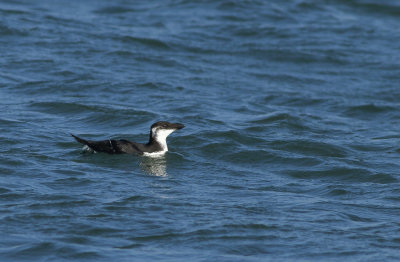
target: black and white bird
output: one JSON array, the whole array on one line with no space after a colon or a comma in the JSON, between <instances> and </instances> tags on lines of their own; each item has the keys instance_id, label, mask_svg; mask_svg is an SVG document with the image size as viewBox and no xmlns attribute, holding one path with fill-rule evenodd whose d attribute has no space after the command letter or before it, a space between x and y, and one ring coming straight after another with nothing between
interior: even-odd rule
<instances>
[{"instance_id":1,"label":"black and white bird","mask_svg":"<svg viewBox=\"0 0 400 262\"><path fill-rule=\"evenodd\" d=\"M134 142L129 141L124 139L116 140L112 139L99 141L92 141L83 139L71 134L78 142L84 144L86 149L96 152L103 152L111 154L121 154L125 153L130 154L134 154L152 156L162 155L168 151L168 148L166 140L169 135L173 132L180 129L184 128L184 125L179 123L172 123L161 121L153 124L150 129L150 135L149 142L145 144Z\"/></svg>"}]
</instances>

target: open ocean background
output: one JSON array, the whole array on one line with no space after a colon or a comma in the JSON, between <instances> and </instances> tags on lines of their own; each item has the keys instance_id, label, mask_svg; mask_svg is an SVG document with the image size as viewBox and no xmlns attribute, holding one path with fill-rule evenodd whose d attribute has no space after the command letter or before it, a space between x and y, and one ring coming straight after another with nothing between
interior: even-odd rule
<instances>
[{"instance_id":1,"label":"open ocean background","mask_svg":"<svg viewBox=\"0 0 400 262\"><path fill-rule=\"evenodd\" d=\"M325 0L259 1L207 0L123 1L0 0L0 261L399 261L400 250L400 0ZM81 145L74 141L70 132L88 139L124 138L139 142L147 142L150 124L160 120L183 123L187 127L171 135L168 140L170 150L165 157L156 159L127 155L81 154Z\"/></svg>"}]
</instances>

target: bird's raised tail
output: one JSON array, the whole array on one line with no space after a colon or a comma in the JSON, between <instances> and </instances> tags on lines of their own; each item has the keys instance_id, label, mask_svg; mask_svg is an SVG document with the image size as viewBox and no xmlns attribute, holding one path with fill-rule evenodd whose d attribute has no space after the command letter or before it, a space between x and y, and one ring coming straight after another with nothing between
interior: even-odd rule
<instances>
[{"instance_id":1,"label":"bird's raised tail","mask_svg":"<svg viewBox=\"0 0 400 262\"><path fill-rule=\"evenodd\" d=\"M72 134L71 133L72 138L73 136L75 140L80 143L85 145L82 150L84 151L82 152L86 152L87 151L92 153L97 151L93 148L93 146L92 142L85 140L76 136Z\"/></svg>"},{"instance_id":2,"label":"bird's raised tail","mask_svg":"<svg viewBox=\"0 0 400 262\"><path fill-rule=\"evenodd\" d=\"M70 135L75 138L76 141L85 145L88 145L89 147L89 142L86 140L80 138L72 134Z\"/></svg>"}]
</instances>

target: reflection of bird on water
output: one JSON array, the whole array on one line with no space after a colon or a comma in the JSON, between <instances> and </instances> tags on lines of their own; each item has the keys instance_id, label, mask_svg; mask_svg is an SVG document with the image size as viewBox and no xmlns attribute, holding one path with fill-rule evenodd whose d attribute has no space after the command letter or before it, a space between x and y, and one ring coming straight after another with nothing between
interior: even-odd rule
<instances>
[{"instance_id":1,"label":"reflection of bird on water","mask_svg":"<svg viewBox=\"0 0 400 262\"><path fill-rule=\"evenodd\" d=\"M143 171L151 175L158 176L163 176L163 177L167 176L166 163L167 162L165 156L160 156L158 157L150 157L152 158L145 157L141 159L140 166Z\"/></svg>"}]
</instances>

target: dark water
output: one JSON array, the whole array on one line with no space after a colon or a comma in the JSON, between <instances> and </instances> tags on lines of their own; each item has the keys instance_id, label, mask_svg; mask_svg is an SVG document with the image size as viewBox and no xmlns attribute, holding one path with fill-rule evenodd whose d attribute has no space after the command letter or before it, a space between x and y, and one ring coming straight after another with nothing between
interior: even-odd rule
<instances>
[{"instance_id":1,"label":"dark water","mask_svg":"<svg viewBox=\"0 0 400 262\"><path fill-rule=\"evenodd\" d=\"M275 1L191 1L185 0L145 1L4 1L0 2L0 177L0 261L134 261L138 260L199 261L387 261L398 259L400 247L400 3L396 1L361 0L323 1L311 0ZM90 139L124 138L142 142L147 141L149 126L158 119L184 123L188 127L168 137L170 151L164 158L152 159L127 155L81 154L80 147L68 133L74 133Z\"/></svg>"}]
</instances>

